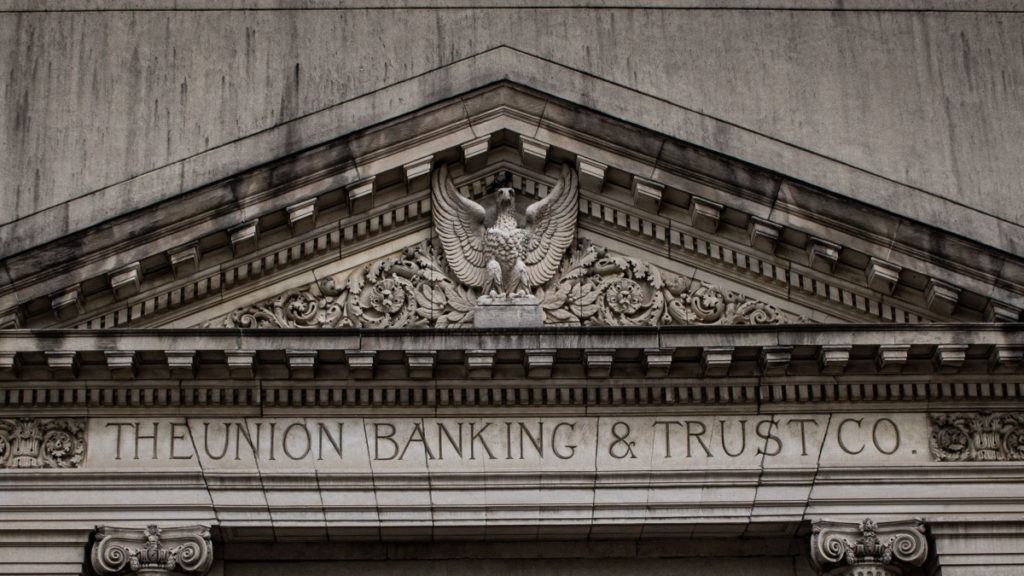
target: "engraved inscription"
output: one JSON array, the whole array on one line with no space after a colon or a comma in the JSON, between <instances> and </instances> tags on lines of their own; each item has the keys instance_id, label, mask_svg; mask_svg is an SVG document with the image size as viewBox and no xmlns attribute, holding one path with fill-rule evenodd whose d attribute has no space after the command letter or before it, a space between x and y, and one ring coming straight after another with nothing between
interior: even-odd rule
<instances>
[{"instance_id":1,"label":"engraved inscription","mask_svg":"<svg viewBox=\"0 0 1024 576\"><path fill-rule=\"evenodd\" d=\"M525 469L559 463L583 465L595 458L605 466L632 468L650 465L665 469L694 466L715 466L734 459L754 466L766 458L796 458L810 465L827 452L831 458L874 461L905 458L918 452L908 445L906 425L924 426L924 417L845 415L818 415L642 417L510 418L301 418L158 420L104 420L104 457L123 466L145 466L153 461L176 462L186 466L189 460L208 468L254 465L284 466L295 462L352 470L386 470L424 464L502 462L502 466Z\"/></svg>"}]
</instances>

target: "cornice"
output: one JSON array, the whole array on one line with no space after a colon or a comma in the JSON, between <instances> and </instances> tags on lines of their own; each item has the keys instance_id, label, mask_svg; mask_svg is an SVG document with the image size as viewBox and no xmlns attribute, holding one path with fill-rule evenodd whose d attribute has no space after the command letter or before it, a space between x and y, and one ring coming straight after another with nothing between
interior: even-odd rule
<instances>
[{"instance_id":1,"label":"cornice","mask_svg":"<svg viewBox=\"0 0 1024 576\"><path fill-rule=\"evenodd\" d=\"M557 411L759 410L884 409L1001 410L1024 403L1024 325L938 325L909 326L848 325L595 328L565 327L489 330L220 329L3 331L0 339L0 413L66 416L188 410L198 413L245 415L265 414L395 412L424 413L461 408L482 411L526 409Z\"/></svg>"}]
</instances>

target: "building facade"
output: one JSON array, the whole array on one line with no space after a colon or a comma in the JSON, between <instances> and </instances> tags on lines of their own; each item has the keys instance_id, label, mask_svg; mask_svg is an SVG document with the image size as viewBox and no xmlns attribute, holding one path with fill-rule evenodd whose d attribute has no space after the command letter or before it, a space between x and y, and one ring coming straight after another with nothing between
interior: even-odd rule
<instances>
[{"instance_id":1,"label":"building facade","mask_svg":"<svg viewBox=\"0 0 1024 576\"><path fill-rule=\"evenodd\" d=\"M129 1L73 10L54 3L9 7L0 18L8 42L4 161L3 283L0 295L0 574L530 574L1015 575L1024 572L1024 335L1023 178L1020 44L1024 15L1011 4L968 13L956 7L728 4L462 6L204 3L146 6Z\"/></svg>"}]
</instances>

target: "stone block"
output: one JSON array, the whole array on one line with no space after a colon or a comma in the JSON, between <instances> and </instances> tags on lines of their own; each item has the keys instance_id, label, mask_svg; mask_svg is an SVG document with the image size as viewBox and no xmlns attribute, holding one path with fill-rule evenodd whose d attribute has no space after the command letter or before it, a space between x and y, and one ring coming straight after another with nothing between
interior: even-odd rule
<instances>
[{"instance_id":1,"label":"stone block","mask_svg":"<svg viewBox=\"0 0 1024 576\"><path fill-rule=\"evenodd\" d=\"M998 344L993 346L989 354L989 367L991 371L999 373L1010 373L1018 370L1024 358L1024 347L1020 346Z\"/></svg>"},{"instance_id":2,"label":"stone block","mask_svg":"<svg viewBox=\"0 0 1024 576\"><path fill-rule=\"evenodd\" d=\"M822 374L829 375L836 375L841 374L845 371L850 358L850 354L852 347L848 345L825 345L821 347L819 354L819 367Z\"/></svg>"},{"instance_id":3,"label":"stone block","mask_svg":"<svg viewBox=\"0 0 1024 576\"><path fill-rule=\"evenodd\" d=\"M536 299L532 296L522 297L485 297L480 298L474 309L474 328L506 328L539 327L544 325L544 314Z\"/></svg>"},{"instance_id":4,"label":"stone block","mask_svg":"<svg viewBox=\"0 0 1024 576\"><path fill-rule=\"evenodd\" d=\"M433 154L425 157L418 159L404 165L403 170L407 185L410 191L421 183L424 182L431 172L433 160Z\"/></svg>"},{"instance_id":5,"label":"stone block","mask_svg":"<svg viewBox=\"0 0 1024 576\"><path fill-rule=\"evenodd\" d=\"M585 359L587 375L590 378L606 378L610 376L611 371L614 359L614 349L587 349L585 352Z\"/></svg>"},{"instance_id":6,"label":"stone block","mask_svg":"<svg viewBox=\"0 0 1024 576\"><path fill-rule=\"evenodd\" d=\"M173 378L190 378L194 377L197 366L196 360L197 356L196 351L192 350L167 350L165 353L170 376Z\"/></svg>"},{"instance_id":7,"label":"stone block","mask_svg":"<svg viewBox=\"0 0 1024 576\"><path fill-rule=\"evenodd\" d=\"M577 157L577 169L579 176L579 185L581 189L587 190L595 192L600 192L604 183L607 165L601 163L581 156Z\"/></svg>"},{"instance_id":8,"label":"stone block","mask_svg":"<svg viewBox=\"0 0 1024 576\"><path fill-rule=\"evenodd\" d=\"M812 236L808 238L807 245L808 261L808 265L815 269L823 272L832 273L838 260L841 246L823 239Z\"/></svg>"},{"instance_id":9,"label":"stone block","mask_svg":"<svg viewBox=\"0 0 1024 576\"><path fill-rule=\"evenodd\" d=\"M13 307L0 315L0 329L14 329L24 327L24 315L20 308L21 307Z\"/></svg>"},{"instance_id":10,"label":"stone block","mask_svg":"<svg viewBox=\"0 0 1024 576\"><path fill-rule=\"evenodd\" d=\"M314 377L318 360L318 354L316 350L286 350L285 353L290 376L294 379L310 379Z\"/></svg>"},{"instance_id":11,"label":"stone block","mask_svg":"<svg viewBox=\"0 0 1024 576\"><path fill-rule=\"evenodd\" d=\"M407 350L405 354L405 359L410 379L419 380L429 379L433 377L434 369L436 361L437 352L433 350Z\"/></svg>"},{"instance_id":12,"label":"stone block","mask_svg":"<svg viewBox=\"0 0 1024 576\"><path fill-rule=\"evenodd\" d=\"M135 351L125 350L108 350L104 352L106 359L108 369L112 377L118 379L130 379L134 377L137 371L137 356Z\"/></svg>"},{"instance_id":13,"label":"stone block","mask_svg":"<svg viewBox=\"0 0 1024 576\"><path fill-rule=\"evenodd\" d=\"M255 373L255 351L251 350L229 350L225 352L227 359L227 364L231 378L248 379L254 378Z\"/></svg>"},{"instance_id":14,"label":"stone block","mask_svg":"<svg viewBox=\"0 0 1024 576\"><path fill-rule=\"evenodd\" d=\"M77 376L80 365L78 353L74 351L61 350L59 351L46 351L45 355L49 369L55 378L62 379L73 378Z\"/></svg>"},{"instance_id":15,"label":"stone block","mask_svg":"<svg viewBox=\"0 0 1024 576\"><path fill-rule=\"evenodd\" d=\"M172 249L167 252L168 259L176 277L184 276L194 271L198 268L200 260L200 254L197 242L192 242L185 245Z\"/></svg>"},{"instance_id":16,"label":"stone block","mask_svg":"<svg viewBox=\"0 0 1024 576\"><path fill-rule=\"evenodd\" d=\"M894 374L902 372L903 368L907 362L910 345L881 345L878 350L876 361L878 372L886 374Z\"/></svg>"},{"instance_id":17,"label":"stone block","mask_svg":"<svg viewBox=\"0 0 1024 576\"><path fill-rule=\"evenodd\" d=\"M634 204L639 208L650 209L654 211L658 211L661 204L664 188L664 184L636 176L634 176L632 186Z\"/></svg>"},{"instance_id":18,"label":"stone block","mask_svg":"<svg viewBox=\"0 0 1024 576\"><path fill-rule=\"evenodd\" d=\"M369 379L373 377L376 351L352 350L345 350L345 357L348 367L350 377L356 379Z\"/></svg>"},{"instance_id":19,"label":"stone block","mask_svg":"<svg viewBox=\"0 0 1024 576\"><path fill-rule=\"evenodd\" d=\"M953 373L958 371L964 363L966 359L966 352L969 346L960 344L943 344L937 346L933 359L933 363L936 370L943 373Z\"/></svg>"},{"instance_id":20,"label":"stone block","mask_svg":"<svg viewBox=\"0 0 1024 576\"><path fill-rule=\"evenodd\" d=\"M538 140L524 136L520 136L520 150L523 162L526 167L534 171L543 172L546 163L549 147L549 145Z\"/></svg>"},{"instance_id":21,"label":"stone block","mask_svg":"<svg viewBox=\"0 0 1024 576\"><path fill-rule=\"evenodd\" d=\"M761 351L758 360L763 374L768 376L785 375L791 360L793 346L764 346Z\"/></svg>"},{"instance_id":22,"label":"stone block","mask_svg":"<svg viewBox=\"0 0 1024 576\"><path fill-rule=\"evenodd\" d=\"M532 379L545 379L551 377L554 361L555 349L532 349L524 351L524 360L527 376Z\"/></svg>"},{"instance_id":23,"label":"stone block","mask_svg":"<svg viewBox=\"0 0 1024 576\"><path fill-rule=\"evenodd\" d=\"M350 214L356 214L364 212L370 209L373 204L373 197L375 186L375 177L370 177L356 182L350 185L346 189Z\"/></svg>"},{"instance_id":24,"label":"stone block","mask_svg":"<svg viewBox=\"0 0 1024 576\"><path fill-rule=\"evenodd\" d=\"M668 376L672 364L674 348L646 348L643 352L643 363L645 371L645 377L650 378L662 378Z\"/></svg>"},{"instance_id":25,"label":"stone block","mask_svg":"<svg viewBox=\"0 0 1024 576\"><path fill-rule=\"evenodd\" d=\"M703 348L701 352L702 372L705 377L715 377L726 376L732 363L734 347L709 347Z\"/></svg>"},{"instance_id":26,"label":"stone block","mask_svg":"<svg viewBox=\"0 0 1024 576\"><path fill-rule=\"evenodd\" d=\"M1021 315L1021 309L1011 305L993 300L989 300L986 306L985 313L985 319L989 322L1019 322Z\"/></svg>"},{"instance_id":27,"label":"stone block","mask_svg":"<svg viewBox=\"0 0 1024 576\"><path fill-rule=\"evenodd\" d=\"M84 298L81 292L80 286L77 284L66 289L51 296L51 306L58 321L62 321L70 319L82 313L84 308Z\"/></svg>"},{"instance_id":28,"label":"stone block","mask_svg":"<svg viewBox=\"0 0 1024 576\"><path fill-rule=\"evenodd\" d=\"M474 139L464 143L460 146L462 153L464 165L467 173L474 172L483 168L486 163L488 154L489 147L490 135L486 135Z\"/></svg>"},{"instance_id":29,"label":"stone block","mask_svg":"<svg viewBox=\"0 0 1024 576\"><path fill-rule=\"evenodd\" d=\"M871 257L865 273L869 287L879 292L886 294L893 294L899 281L899 275L902 267L886 261Z\"/></svg>"},{"instance_id":30,"label":"stone block","mask_svg":"<svg viewBox=\"0 0 1024 576\"><path fill-rule=\"evenodd\" d=\"M474 379L490 379L492 375L496 350L490 349L478 349L474 350L466 350L465 355L465 364L468 377Z\"/></svg>"},{"instance_id":31,"label":"stone block","mask_svg":"<svg viewBox=\"0 0 1024 576\"><path fill-rule=\"evenodd\" d=\"M713 232L717 231L724 206L720 204L694 195L691 199L690 210L691 224L696 228L709 232Z\"/></svg>"},{"instance_id":32,"label":"stone block","mask_svg":"<svg viewBox=\"0 0 1024 576\"><path fill-rule=\"evenodd\" d=\"M293 234L299 234L311 230L314 226L316 218L316 198L311 198L287 207L288 220Z\"/></svg>"},{"instance_id":33,"label":"stone block","mask_svg":"<svg viewBox=\"0 0 1024 576\"><path fill-rule=\"evenodd\" d=\"M140 290L141 276L141 268L140 263L136 262L113 272L108 275L110 285L114 293L116 298L122 298L136 293Z\"/></svg>"},{"instance_id":34,"label":"stone block","mask_svg":"<svg viewBox=\"0 0 1024 576\"><path fill-rule=\"evenodd\" d=\"M228 233L233 254L237 256L252 252L256 249L258 240L259 220L252 220L230 229Z\"/></svg>"},{"instance_id":35,"label":"stone block","mask_svg":"<svg viewBox=\"0 0 1024 576\"><path fill-rule=\"evenodd\" d=\"M0 351L0 377L13 378L18 376L20 369L20 358L19 353L11 351Z\"/></svg>"},{"instance_id":36,"label":"stone block","mask_svg":"<svg viewBox=\"0 0 1024 576\"><path fill-rule=\"evenodd\" d=\"M926 301L930 310L943 315L951 315L954 311L960 296L960 288L948 283L938 280L934 278L930 278L925 291Z\"/></svg>"},{"instance_id":37,"label":"stone block","mask_svg":"<svg viewBox=\"0 0 1024 576\"><path fill-rule=\"evenodd\" d=\"M764 252L770 253L774 253L780 235L783 227L779 224L757 217L751 216L748 222L748 232L750 245L755 248Z\"/></svg>"}]
</instances>

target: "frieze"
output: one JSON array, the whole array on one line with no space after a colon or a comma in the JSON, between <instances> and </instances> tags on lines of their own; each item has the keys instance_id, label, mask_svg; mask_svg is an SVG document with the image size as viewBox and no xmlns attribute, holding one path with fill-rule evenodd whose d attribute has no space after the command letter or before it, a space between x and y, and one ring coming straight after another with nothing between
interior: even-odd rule
<instances>
[{"instance_id":1,"label":"frieze","mask_svg":"<svg viewBox=\"0 0 1024 576\"><path fill-rule=\"evenodd\" d=\"M42 419L17 418L13 419L0 419L0 468L78 468L83 464L86 454L86 425L84 420L76 419Z\"/></svg>"},{"instance_id":2,"label":"frieze","mask_svg":"<svg viewBox=\"0 0 1024 576\"><path fill-rule=\"evenodd\" d=\"M908 463L925 465L936 460L1022 460L1019 442L1019 414L881 414L673 415L664 413L650 416L480 418L475 416L438 418L366 417L121 419L0 419L2 468L80 468L85 466L86 441L89 437L89 468L146 468L155 460L178 467L202 461L205 468L217 468L240 459L266 465L311 462L318 468L337 466L352 471L411 460L462 463L473 461L517 461L516 468L527 471L554 461L594 466L584 460L598 454L612 470L644 456L647 466L674 468L687 462L721 463L786 458L817 465Z\"/></svg>"},{"instance_id":3,"label":"frieze","mask_svg":"<svg viewBox=\"0 0 1024 576\"><path fill-rule=\"evenodd\" d=\"M90 468L121 470L177 469L309 471L373 474L408 471L482 471L533 472L549 470L614 471L657 470L670 472L727 467L888 465L928 462L927 447L916 444L927 424L922 414L844 414L708 415L664 414L656 416L520 416L497 417L455 416L433 418L373 417L98 419L90 420L91 451Z\"/></svg>"},{"instance_id":4,"label":"frieze","mask_svg":"<svg viewBox=\"0 0 1024 576\"><path fill-rule=\"evenodd\" d=\"M396 255L370 263L344 276L313 283L250 306L239 308L225 317L202 325L247 328L340 327L383 328L471 326L480 290L459 282L443 255L427 242ZM533 290L547 325L625 326L804 323L808 320L741 294L708 283L668 273L640 259L614 254L597 245L586 245L564 260L552 278Z\"/></svg>"},{"instance_id":5,"label":"frieze","mask_svg":"<svg viewBox=\"0 0 1024 576\"><path fill-rule=\"evenodd\" d=\"M933 457L940 461L1024 461L1024 413L969 413L935 414L930 417L931 427L930 446Z\"/></svg>"}]
</instances>

